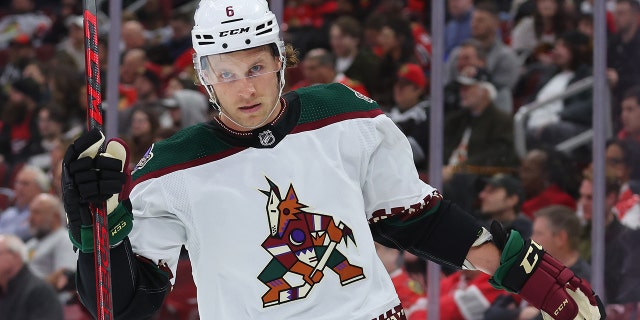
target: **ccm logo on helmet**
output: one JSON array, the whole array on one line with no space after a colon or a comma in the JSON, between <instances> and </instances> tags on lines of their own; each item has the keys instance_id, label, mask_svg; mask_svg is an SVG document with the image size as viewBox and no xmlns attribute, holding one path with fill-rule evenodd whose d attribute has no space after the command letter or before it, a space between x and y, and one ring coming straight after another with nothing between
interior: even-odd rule
<instances>
[{"instance_id":1,"label":"ccm logo on helmet","mask_svg":"<svg viewBox=\"0 0 640 320\"><path fill-rule=\"evenodd\" d=\"M247 27L245 28L241 28L224 31L219 32L219 37L225 37L230 35L234 35L238 34L245 33L249 32L250 28L251 27Z\"/></svg>"}]
</instances>

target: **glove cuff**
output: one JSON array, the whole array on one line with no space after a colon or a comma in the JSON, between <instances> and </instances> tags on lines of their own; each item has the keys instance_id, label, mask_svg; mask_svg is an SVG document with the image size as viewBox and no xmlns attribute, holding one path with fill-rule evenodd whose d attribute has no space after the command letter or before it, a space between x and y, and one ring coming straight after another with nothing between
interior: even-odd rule
<instances>
[{"instance_id":1,"label":"glove cuff","mask_svg":"<svg viewBox=\"0 0 640 320\"><path fill-rule=\"evenodd\" d=\"M109 239L109 244L111 248L117 245L129 234L132 229L133 223L133 216L131 212L131 206L128 199L123 201L117 206L113 212L109 213L108 217ZM80 231L81 244L71 236L72 243L84 253L90 253L94 252L93 225L82 225Z\"/></svg>"},{"instance_id":2,"label":"glove cuff","mask_svg":"<svg viewBox=\"0 0 640 320\"><path fill-rule=\"evenodd\" d=\"M489 281L492 286L497 289L502 289L514 293L518 293L520 289L531 273L536 268L536 263L529 268L529 263L526 264L526 270L523 265L525 264L523 260L525 256L531 250L532 243L536 244L532 247L542 249L540 246L529 240L525 242L519 232L515 230L511 230L502 250L500 265ZM513 268L518 262L523 268ZM531 270L529 273L524 271Z\"/></svg>"}]
</instances>

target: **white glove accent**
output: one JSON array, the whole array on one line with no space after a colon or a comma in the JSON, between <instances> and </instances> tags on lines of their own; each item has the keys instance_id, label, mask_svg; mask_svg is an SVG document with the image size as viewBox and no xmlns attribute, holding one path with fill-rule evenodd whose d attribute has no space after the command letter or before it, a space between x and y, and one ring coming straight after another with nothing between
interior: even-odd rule
<instances>
[{"instance_id":1,"label":"white glove accent","mask_svg":"<svg viewBox=\"0 0 640 320\"><path fill-rule=\"evenodd\" d=\"M120 140L110 140L107 145L105 152L100 155L105 157L109 157L118 159L122 161L122 166L121 171L123 171L127 165L126 161L127 157L127 151L126 147L122 144ZM119 194L114 194L106 201L107 207L107 213L111 213L115 209L118 204L118 200Z\"/></svg>"},{"instance_id":2,"label":"white glove accent","mask_svg":"<svg viewBox=\"0 0 640 320\"><path fill-rule=\"evenodd\" d=\"M573 320L601 320L600 313L598 306L592 306L587 297L579 288L575 291L568 288L566 288L567 293L573 298L578 307L578 315ZM543 320L554 320L553 316L550 315L542 311Z\"/></svg>"},{"instance_id":3,"label":"white glove accent","mask_svg":"<svg viewBox=\"0 0 640 320\"><path fill-rule=\"evenodd\" d=\"M570 290L572 289L567 289L568 294L572 297L578 306L579 310L578 317L577 315L576 319L589 319L598 320L601 318L599 309L597 305L595 306L592 305L586 295L585 295L578 287L576 291Z\"/></svg>"}]
</instances>

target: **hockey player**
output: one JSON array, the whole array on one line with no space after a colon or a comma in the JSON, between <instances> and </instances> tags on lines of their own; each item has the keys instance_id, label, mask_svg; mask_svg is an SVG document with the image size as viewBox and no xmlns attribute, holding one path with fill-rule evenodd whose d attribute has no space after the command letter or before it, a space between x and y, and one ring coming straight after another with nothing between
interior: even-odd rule
<instances>
[{"instance_id":1,"label":"hockey player","mask_svg":"<svg viewBox=\"0 0 640 320\"><path fill-rule=\"evenodd\" d=\"M89 202L108 200L114 314L117 319L144 319L156 312L172 284L182 244L190 251L201 319L404 319L404 314L390 278L375 252L374 241L452 266L479 270L492 275L491 282L495 287L518 293L555 319L601 319L597 299L589 285L549 255L542 248L513 231L505 233L498 224L487 231L459 207L442 198L439 192L419 179L406 138L372 100L340 84L315 85L282 95L285 67L295 61L294 51L280 40L278 22L264 0L202 0L196 13L192 35L197 76L221 114L210 122L186 128L169 139L153 145L134 170L131 187L125 187L126 146L117 140L108 142L104 154L98 151L105 138L95 130L82 135L67 151L64 161L64 199L71 240L80 251L78 259L78 290L84 304L95 313L95 275Z\"/></svg>"}]
</instances>

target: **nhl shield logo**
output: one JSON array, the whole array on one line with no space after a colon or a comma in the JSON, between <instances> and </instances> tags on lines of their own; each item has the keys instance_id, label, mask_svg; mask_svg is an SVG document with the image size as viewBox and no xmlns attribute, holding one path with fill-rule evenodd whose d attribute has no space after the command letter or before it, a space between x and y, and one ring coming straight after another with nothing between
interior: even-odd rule
<instances>
[{"instance_id":1,"label":"nhl shield logo","mask_svg":"<svg viewBox=\"0 0 640 320\"><path fill-rule=\"evenodd\" d=\"M265 146L269 146L273 144L276 140L274 135L273 135L272 131L268 130L262 131L264 132L259 133L258 137L261 144L261 145Z\"/></svg>"}]
</instances>

